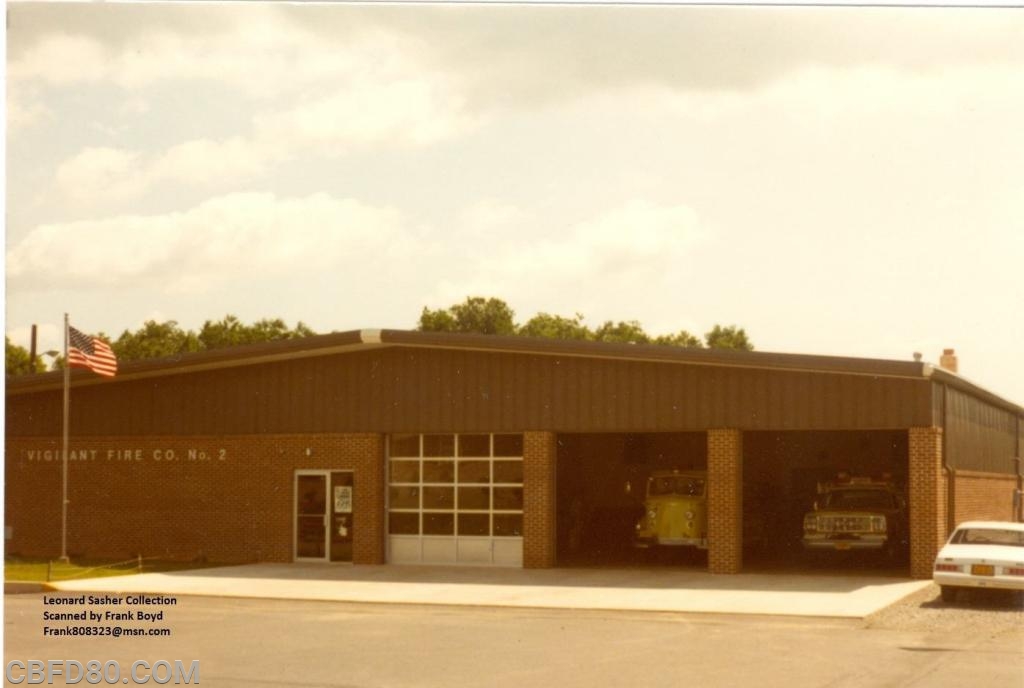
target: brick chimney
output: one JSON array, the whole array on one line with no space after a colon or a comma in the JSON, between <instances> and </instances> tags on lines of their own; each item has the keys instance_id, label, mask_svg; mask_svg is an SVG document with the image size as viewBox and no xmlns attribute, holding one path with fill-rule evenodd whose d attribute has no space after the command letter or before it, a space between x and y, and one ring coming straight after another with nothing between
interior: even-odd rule
<instances>
[{"instance_id":1,"label":"brick chimney","mask_svg":"<svg viewBox=\"0 0 1024 688\"><path fill-rule=\"evenodd\" d=\"M939 364L940 367L954 373L958 373L958 360L955 354L955 350L951 348L948 348L943 350L942 356L940 357Z\"/></svg>"}]
</instances>

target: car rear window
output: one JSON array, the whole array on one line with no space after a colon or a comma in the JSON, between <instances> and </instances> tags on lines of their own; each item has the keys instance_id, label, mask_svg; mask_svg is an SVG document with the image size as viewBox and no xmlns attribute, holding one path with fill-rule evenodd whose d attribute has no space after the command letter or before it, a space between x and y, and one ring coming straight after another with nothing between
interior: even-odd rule
<instances>
[{"instance_id":1,"label":"car rear window","mask_svg":"<svg viewBox=\"0 0 1024 688\"><path fill-rule=\"evenodd\" d=\"M953 544L987 544L1004 545L1024 547L1024 531L1010 529L988 528L965 528L957 530L952 539Z\"/></svg>"}]
</instances>

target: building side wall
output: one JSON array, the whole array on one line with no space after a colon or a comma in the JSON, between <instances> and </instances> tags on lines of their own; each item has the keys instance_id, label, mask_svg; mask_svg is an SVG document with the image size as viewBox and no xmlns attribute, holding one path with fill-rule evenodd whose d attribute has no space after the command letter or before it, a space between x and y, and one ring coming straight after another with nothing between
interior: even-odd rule
<instances>
[{"instance_id":1,"label":"building side wall","mask_svg":"<svg viewBox=\"0 0 1024 688\"><path fill-rule=\"evenodd\" d=\"M524 461L523 568L552 568L556 562L556 515L557 435L550 432L525 432L524 437Z\"/></svg>"},{"instance_id":2,"label":"building side wall","mask_svg":"<svg viewBox=\"0 0 1024 688\"><path fill-rule=\"evenodd\" d=\"M712 429L707 432L708 483L707 487L708 517L708 566L711 573L733 574L742 571L743 510L742 503L743 469L743 432L735 429Z\"/></svg>"},{"instance_id":3,"label":"building side wall","mask_svg":"<svg viewBox=\"0 0 1024 688\"><path fill-rule=\"evenodd\" d=\"M1016 478L1008 475L970 471L956 471L954 475L955 487L954 511L956 524L970 520L1014 521L1013 497L1016 486Z\"/></svg>"},{"instance_id":4,"label":"building side wall","mask_svg":"<svg viewBox=\"0 0 1024 688\"><path fill-rule=\"evenodd\" d=\"M935 558L947 536L946 518L947 488L942 461L942 429L937 427L913 427L908 430L908 492L910 527L910 571L912 577L922 579L931 578Z\"/></svg>"},{"instance_id":5,"label":"building side wall","mask_svg":"<svg viewBox=\"0 0 1024 688\"><path fill-rule=\"evenodd\" d=\"M965 392L951 388L945 388L945 413L942 417L943 385L935 384L933 390L938 400L939 417L935 425L945 424L946 446L947 453L946 462L952 469L1004 474L1014 474L1013 460L1019 450L1019 419L1013 414Z\"/></svg>"},{"instance_id":6,"label":"building side wall","mask_svg":"<svg viewBox=\"0 0 1024 688\"><path fill-rule=\"evenodd\" d=\"M188 560L203 559L215 562L291 561L293 557L294 499L294 473L296 469L353 470L355 484L353 550L354 563L377 564L384 562L384 514L383 437L373 434L307 436L295 435L168 437L100 437L72 441L68 475L68 553L73 556L112 558L153 557ZM60 552L61 443L55 439L12 438L7 441L5 524L12 529L6 552L26 556L57 556Z\"/></svg>"}]
</instances>

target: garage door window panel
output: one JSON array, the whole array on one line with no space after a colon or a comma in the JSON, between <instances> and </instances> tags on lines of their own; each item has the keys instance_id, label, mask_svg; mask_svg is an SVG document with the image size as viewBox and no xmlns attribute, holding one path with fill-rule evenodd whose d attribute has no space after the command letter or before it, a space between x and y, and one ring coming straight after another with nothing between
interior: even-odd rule
<instances>
[{"instance_id":1,"label":"garage door window panel","mask_svg":"<svg viewBox=\"0 0 1024 688\"><path fill-rule=\"evenodd\" d=\"M403 436L388 445L410 455L415 447L417 456L389 456L388 508L391 562L416 562L520 565L522 560L523 492L522 436L509 434L493 435L479 433L467 435L438 434L417 436Z\"/></svg>"},{"instance_id":2,"label":"garage door window panel","mask_svg":"<svg viewBox=\"0 0 1024 688\"><path fill-rule=\"evenodd\" d=\"M423 465L423 483L427 484L432 483L442 483L449 484L454 482L455 466L453 461L424 460Z\"/></svg>"},{"instance_id":3,"label":"garage door window panel","mask_svg":"<svg viewBox=\"0 0 1024 688\"><path fill-rule=\"evenodd\" d=\"M418 484L420 481L420 464L419 460L412 461L406 460L392 460L390 464L390 483L397 484L403 483L408 484Z\"/></svg>"},{"instance_id":4,"label":"garage door window panel","mask_svg":"<svg viewBox=\"0 0 1024 688\"><path fill-rule=\"evenodd\" d=\"M394 535L419 535L419 513L395 512L391 512L389 520L389 534Z\"/></svg>"},{"instance_id":5,"label":"garage door window panel","mask_svg":"<svg viewBox=\"0 0 1024 688\"><path fill-rule=\"evenodd\" d=\"M522 537L522 514L494 514L494 536Z\"/></svg>"},{"instance_id":6,"label":"garage door window panel","mask_svg":"<svg viewBox=\"0 0 1024 688\"><path fill-rule=\"evenodd\" d=\"M389 453L392 458L401 457L414 457L418 458L420 455L420 435L399 434L391 436L389 444Z\"/></svg>"},{"instance_id":7,"label":"garage door window panel","mask_svg":"<svg viewBox=\"0 0 1024 688\"><path fill-rule=\"evenodd\" d=\"M455 453L455 435L446 434L444 435L423 435L423 457L454 457Z\"/></svg>"},{"instance_id":8,"label":"garage door window panel","mask_svg":"<svg viewBox=\"0 0 1024 688\"><path fill-rule=\"evenodd\" d=\"M494 461L494 482L500 484L521 484L523 481L523 464L521 460L518 461Z\"/></svg>"},{"instance_id":9,"label":"garage door window panel","mask_svg":"<svg viewBox=\"0 0 1024 688\"><path fill-rule=\"evenodd\" d=\"M423 488L423 508L426 510L450 510L454 509L454 488L448 487L441 487L427 486Z\"/></svg>"},{"instance_id":10,"label":"garage door window panel","mask_svg":"<svg viewBox=\"0 0 1024 688\"><path fill-rule=\"evenodd\" d=\"M491 481L491 466L489 461L485 460L476 460L472 461L458 461L458 482L461 484L489 484Z\"/></svg>"},{"instance_id":11,"label":"garage door window panel","mask_svg":"<svg viewBox=\"0 0 1024 688\"><path fill-rule=\"evenodd\" d=\"M523 452L523 436L520 434L495 434L493 438L494 442L494 451L493 455L496 457L515 457L521 459Z\"/></svg>"},{"instance_id":12,"label":"garage door window panel","mask_svg":"<svg viewBox=\"0 0 1024 688\"><path fill-rule=\"evenodd\" d=\"M389 503L392 509L406 509L417 510L421 507L420 500L420 487L414 486L392 485L389 490Z\"/></svg>"},{"instance_id":13,"label":"garage door window panel","mask_svg":"<svg viewBox=\"0 0 1024 688\"><path fill-rule=\"evenodd\" d=\"M454 535L454 513L445 513L427 512L425 511L423 515L423 531L424 535Z\"/></svg>"},{"instance_id":14,"label":"garage door window panel","mask_svg":"<svg viewBox=\"0 0 1024 688\"><path fill-rule=\"evenodd\" d=\"M523 489L520 487L494 487L494 506L495 510L511 510L522 511L523 505Z\"/></svg>"},{"instance_id":15,"label":"garage door window panel","mask_svg":"<svg viewBox=\"0 0 1024 688\"><path fill-rule=\"evenodd\" d=\"M486 458L491 456L490 445L490 435L484 434L477 435L458 435L458 457L482 457Z\"/></svg>"},{"instance_id":16,"label":"garage door window panel","mask_svg":"<svg viewBox=\"0 0 1024 688\"><path fill-rule=\"evenodd\" d=\"M458 518L458 534L464 536L486 536L490 535L490 518L489 514L475 514L459 513Z\"/></svg>"},{"instance_id":17,"label":"garage door window panel","mask_svg":"<svg viewBox=\"0 0 1024 688\"><path fill-rule=\"evenodd\" d=\"M459 487L458 492L458 508L460 511L473 510L479 510L488 511L490 508L490 487Z\"/></svg>"}]
</instances>

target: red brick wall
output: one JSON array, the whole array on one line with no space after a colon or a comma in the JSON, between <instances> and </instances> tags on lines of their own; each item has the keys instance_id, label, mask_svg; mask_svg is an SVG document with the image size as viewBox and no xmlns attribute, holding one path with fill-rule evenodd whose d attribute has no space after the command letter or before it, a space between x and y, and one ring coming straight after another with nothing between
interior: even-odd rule
<instances>
[{"instance_id":1,"label":"red brick wall","mask_svg":"<svg viewBox=\"0 0 1024 688\"><path fill-rule=\"evenodd\" d=\"M955 522L959 523L970 520L1014 521L1013 496L1016 485L1016 476L1009 475L957 470L954 475L955 481L954 504Z\"/></svg>"},{"instance_id":2,"label":"red brick wall","mask_svg":"<svg viewBox=\"0 0 1024 688\"><path fill-rule=\"evenodd\" d=\"M935 557L947 537L946 514L946 485L942 465L942 429L937 427L916 427L908 429L908 492L910 527L910 572L912 577L922 579L931 578Z\"/></svg>"},{"instance_id":3,"label":"red brick wall","mask_svg":"<svg viewBox=\"0 0 1024 688\"><path fill-rule=\"evenodd\" d=\"M743 431L732 429L710 429L707 434L708 449L707 453L708 471L708 537L709 541L708 564L710 572L726 574L739 573L742 568L742 513Z\"/></svg>"},{"instance_id":4,"label":"red brick wall","mask_svg":"<svg viewBox=\"0 0 1024 688\"><path fill-rule=\"evenodd\" d=\"M353 562L374 565L384 562L384 475L383 436L372 434L345 435L130 438L95 438L72 442L69 469L68 551L71 556L128 558L136 555L188 559L204 557L213 562L292 561L293 554L294 470L299 468L353 470L355 483ZM59 440L11 438L6 445L6 525L12 528L12 538L6 542L6 552L26 556L57 556L60 552L61 461ZM30 452L52 451L52 460L32 460ZM174 459L167 459L167 450L174 451Z\"/></svg>"},{"instance_id":5,"label":"red brick wall","mask_svg":"<svg viewBox=\"0 0 1024 688\"><path fill-rule=\"evenodd\" d=\"M525 432L524 437L524 491L523 562L524 568L550 568L556 565L556 483L557 439L554 432Z\"/></svg>"}]
</instances>

